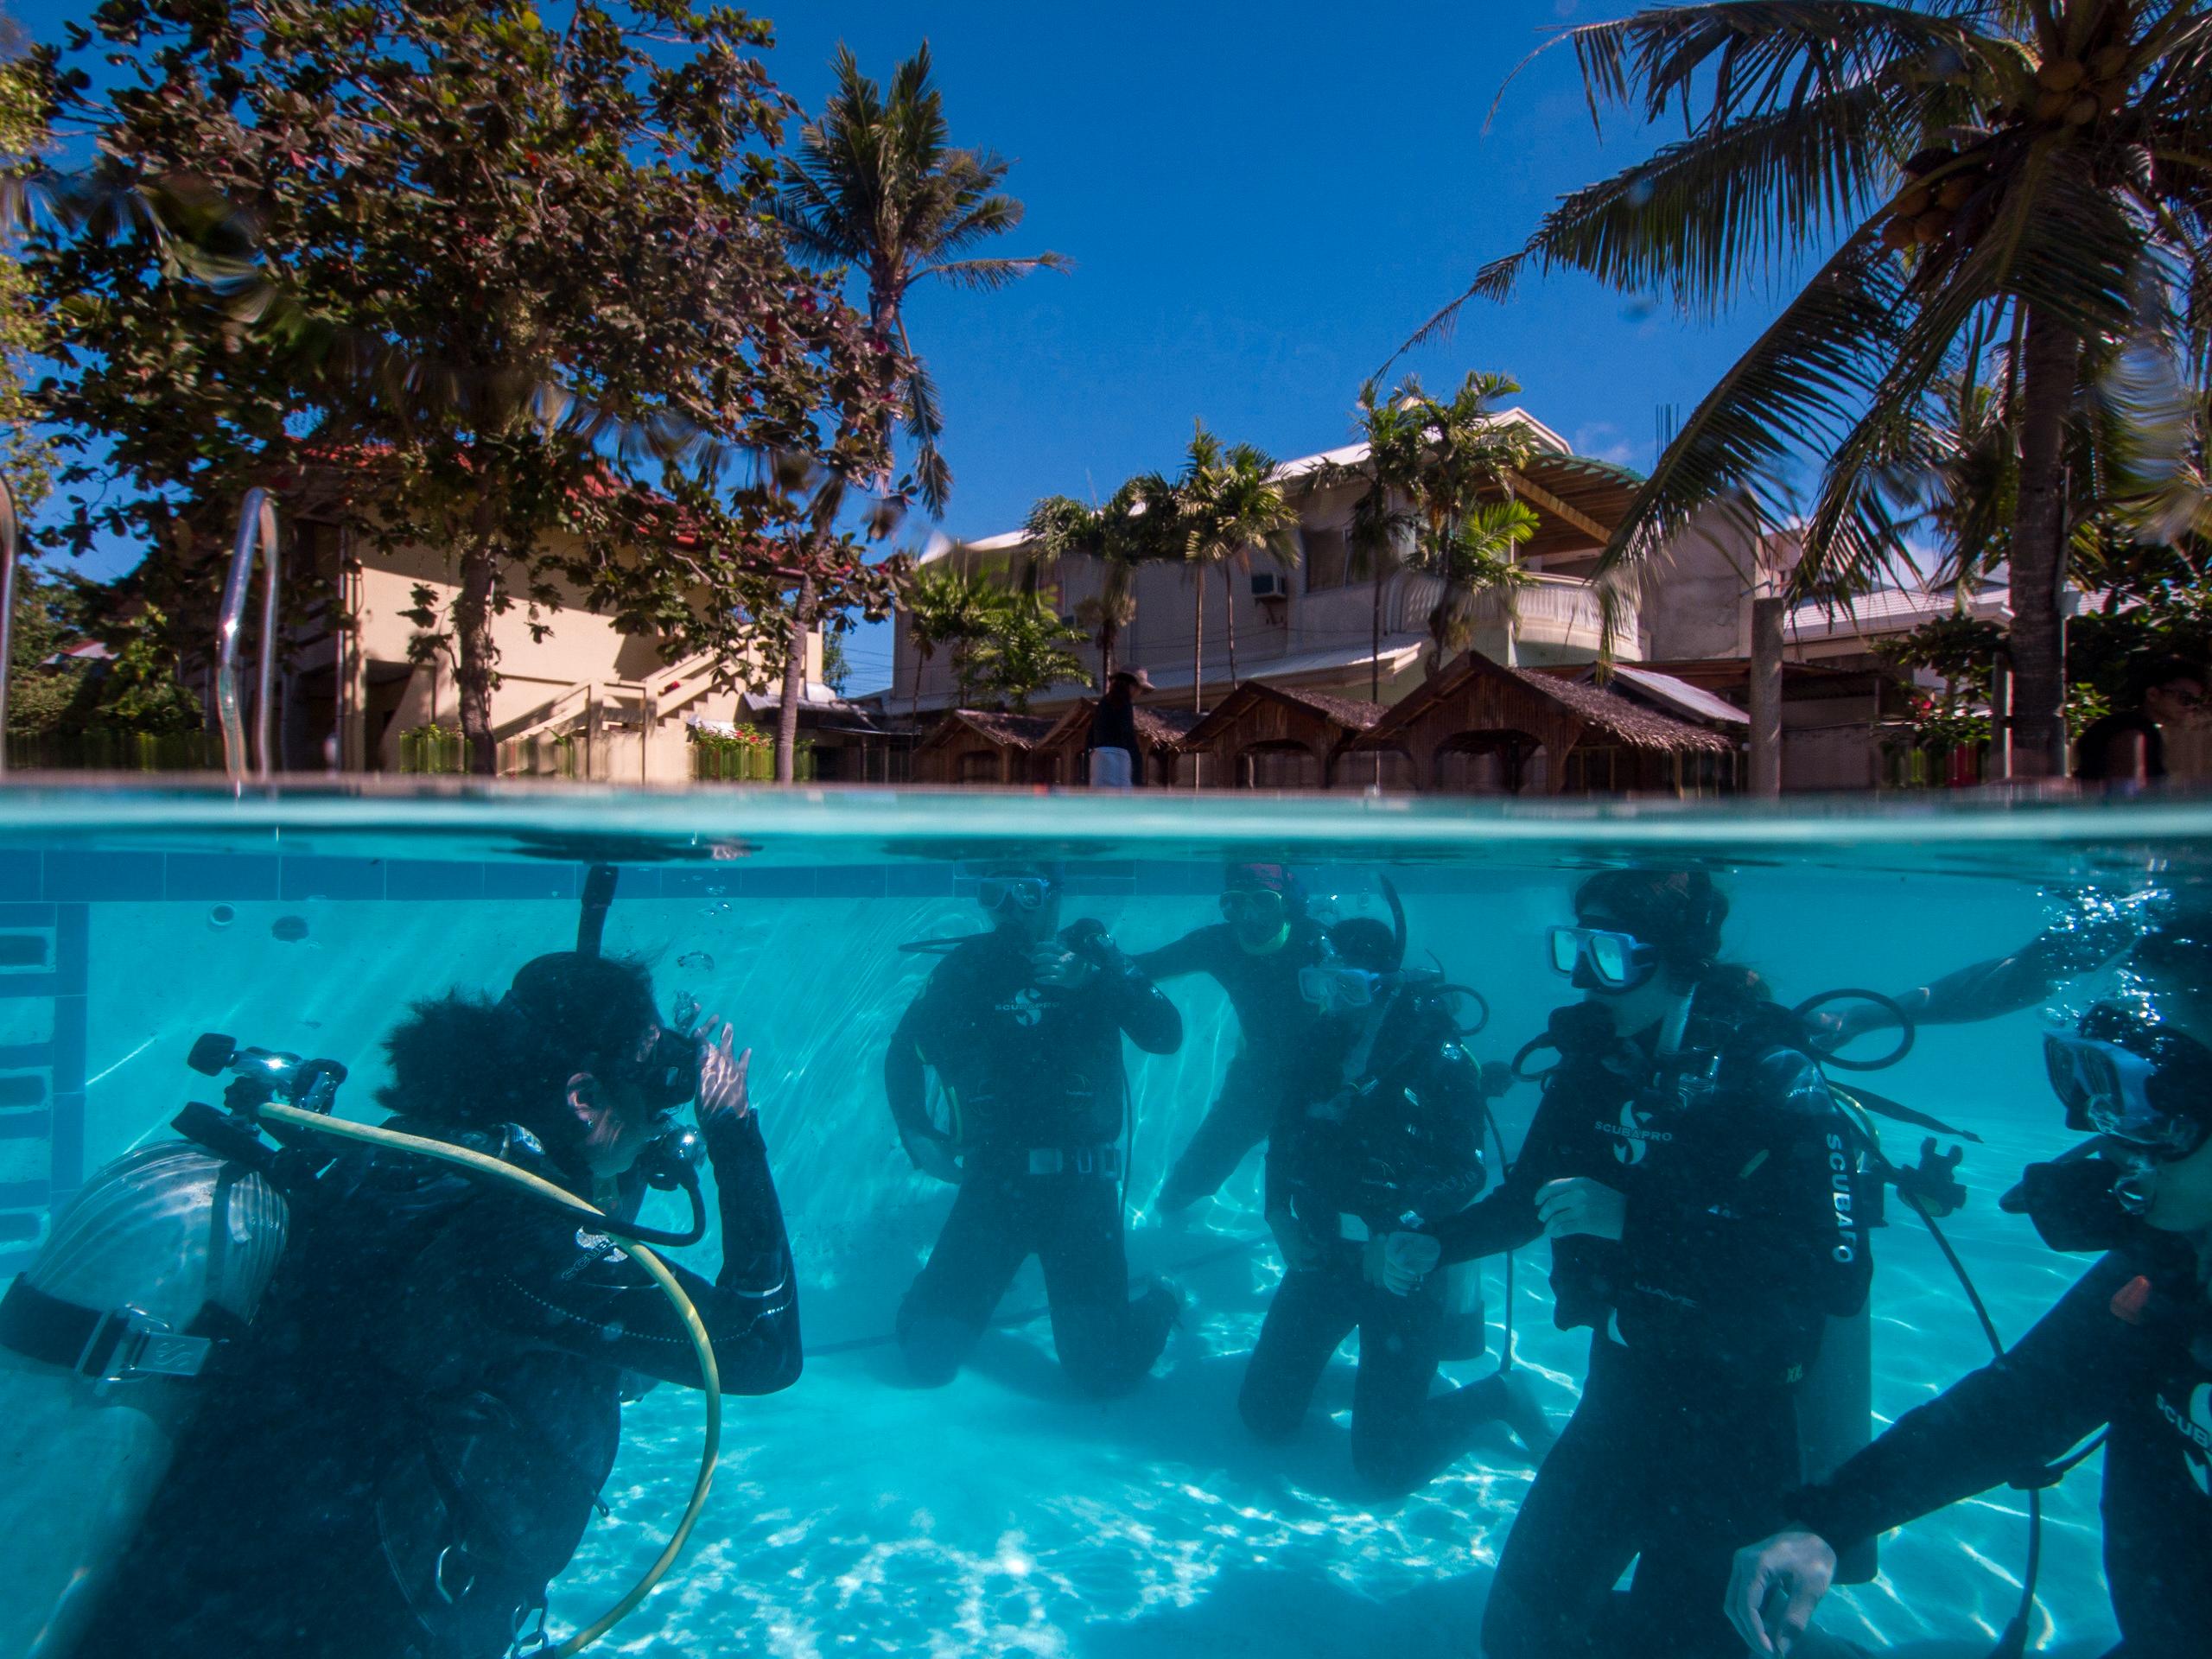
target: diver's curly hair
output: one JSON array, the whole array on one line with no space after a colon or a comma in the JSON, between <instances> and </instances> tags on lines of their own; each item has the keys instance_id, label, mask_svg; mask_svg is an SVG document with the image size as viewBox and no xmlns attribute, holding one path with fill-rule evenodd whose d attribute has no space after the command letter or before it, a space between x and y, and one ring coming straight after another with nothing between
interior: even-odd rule
<instances>
[{"instance_id":1,"label":"diver's curly hair","mask_svg":"<svg viewBox=\"0 0 2212 1659\"><path fill-rule=\"evenodd\" d=\"M638 960L566 952L541 957L525 964L501 999L456 990L416 1001L385 1041L391 1080L376 1092L378 1106L399 1116L458 1128L518 1122L556 1152L577 1134L576 1124L562 1106L567 1079L579 1072L620 1069L634 1055L640 1036L658 1025L648 968Z\"/></svg>"}]
</instances>

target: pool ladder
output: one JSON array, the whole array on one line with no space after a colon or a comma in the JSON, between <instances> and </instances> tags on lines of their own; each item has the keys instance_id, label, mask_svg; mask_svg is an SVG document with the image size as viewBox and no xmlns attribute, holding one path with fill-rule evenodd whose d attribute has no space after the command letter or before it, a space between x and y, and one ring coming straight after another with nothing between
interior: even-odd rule
<instances>
[{"instance_id":1,"label":"pool ladder","mask_svg":"<svg viewBox=\"0 0 2212 1659\"><path fill-rule=\"evenodd\" d=\"M249 489L243 502L219 614L215 693L226 775L233 785L243 781L248 772L245 729L238 683L238 650L254 560L258 552L264 572L252 768L256 779L265 782L272 776L272 721L275 654L278 624L280 575L277 520L274 502L264 489Z\"/></svg>"},{"instance_id":2,"label":"pool ladder","mask_svg":"<svg viewBox=\"0 0 2212 1659\"><path fill-rule=\"evenodd\" d=\"M277 522L274 504L266 491L256 486L245 498L223 593L218 627L218 657L215 689L226 775L234 785L244 780L248 770L245 731L238 684L238 649L254 559L258 553L264 570L252 769L256 778L266 781L272 774L272 708L280 579ZM15 499L3 477L0 477L0 776L8 770L6 733L12 656L20 527Z\"/></svg>"}]
</instances>

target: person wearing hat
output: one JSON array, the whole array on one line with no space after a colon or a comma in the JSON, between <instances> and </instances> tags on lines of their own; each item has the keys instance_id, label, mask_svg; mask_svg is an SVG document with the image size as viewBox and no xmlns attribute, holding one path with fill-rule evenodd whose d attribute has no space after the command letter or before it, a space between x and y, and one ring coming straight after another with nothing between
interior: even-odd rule
<instances>
[{"instance_id":1,"label":"person wearing hat","mask_svg":"<svg viewBox=\"0 0 2212 1659\"><path fill-rule=\"evenodd\" d=\"M2006 1354L1906 1414L1826 1479L1789 1496L1789 1524L1738 1553L1725 1610L1752 1653L1793 1654L1835 1574L1839 1550L2005 1483L2045 1485L2077 1460L2071 1451L2103 1429L2101 1512L2106 1576L2122 1643L2110 1659L2191 1659L2212 1649L2212 931L2202 916L2177 916L2154 926L2130 953L2131 1005L2098 1003L2071 1029L2044 1034L2045 1070L2073 1133L2094 1135L2094 1152L2031 1166L2020 1189L2031 1217L2055 1249L2107 1252Z\"/></svg>"},{"instance_id":2,"label":"person wearing hat","mask_svg":"<svg viewBox=\"0 0 2212 1659\"><path fill-rule=\"evenodd\" d=\"M1135 719L1135 695L1153 689L1149 676L1142 668L1117 670L1110 677L1107 690L1093 713L1087 741L1090 783L1093 788L1126 790L1141 782L1141 745Z\"/></svg>"},{"instance_id":3,"label":"person wearing hat","mask_svg":"<svg viewBox=\"0 0 2212 1659\"><path fill-rule=\"evenodd\" d=\"M159 1659L499 1659L543 1612L548 1590L588 1528L621 1442L623 1403L644 1377L698 1389L705 1379L680 1317L620 1239L577 1224L576 1214L405 1152L365 1149L344 1153L295 1211L292 1237L260 1312L199 1411L77 1655ZM631 1217L648 1166L691 1104L719 1199L721 1266L713 1280L670 1262L711 1340L723 1391L760 1395L791 1386L802 1367L793 1264L741 1052L727 1026L663 1023L642 963L563 951L530 961L499 999L458 992L417 1001L385 1041L391 1078L377 1095L396 1129L490 1153ZM0 1317L3 1340L22 1308Z\"/></svg>"}]
</instances>

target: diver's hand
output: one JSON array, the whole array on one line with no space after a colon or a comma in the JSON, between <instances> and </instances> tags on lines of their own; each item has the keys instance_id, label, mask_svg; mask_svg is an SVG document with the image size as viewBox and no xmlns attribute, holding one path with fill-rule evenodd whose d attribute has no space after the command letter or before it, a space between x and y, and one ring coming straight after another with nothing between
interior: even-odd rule
<instances>
[{"instance_id":1,"label":"diver's hand","mask_svg":"<svg viewBox=\"0 0 2212 1659\"><path fill-rule=\"evenodd\" d=\"M1486 1099L1502 1098L1519 1079L1512 1066L1507 1062L1493 1060L1481 1064L1479 1073L1480 1091Z\"/></svg>"},{"instance_id":2,"label":"diver's hand","mask_svg":"<svg viewBox=\"0 0 2212 1659\"><path fill-rule=\"evenodd\" d=\"M1293 1271L1310 1270L1320 1265L1323 1254L1319 1244L1310 1236L1294 1212L1287 1209L1268 1213L1267 1220L1274 1237L1287 1269Z\"/></svg>"},{"instance_id":3,"label":"diver's hand","mask_svg":"<svg viewBox=\"0 0 2212 1659\"><path fill-rule=\"evenodd\" d=\"M1055 940L1039 946L1031 956L1031 970L1038 986L1063 990L1077 989L1088 982L1096 969L1092 963Z\"/></svg>"},{"instance_id":4,"label":"diver's hand","mask_svg":"<svg viewBox=\"0 0 2212 1659\"><path fill-rule=\"evenodd\" d=\"M710 1016L696 1033L699 1084L695 1113L702 1129L721 1119L741 1123L753 1113L747 1086L751 1049L734 1052L734 1027L722 1024L717 1035L715 1020Z\"/></svg>"},{"instance_id":5,"label":"diver's hand","mask_svg":"<svg viewBox=\"0 0 2212 1659\"><path fill-rule=\"evenodd\" d=\"M934 1138L916 1137L903 1142L910 1158L918 1171L948 1184L960 1185L964 1177L964 1172L950 1147L943 1141Z\"/></svg>"},{"instance_id":6,"label":"diver's hand","mask_svg":"<svg viewBox=\"0 0 2212 1659\"><path fill-rule=\"evenodd\" d=\"M1836 1553L1826 1541L1810 1531L1792 1529L1737 1552L1726 1604L1727 1616L1753 1653L1786 1655L1791 1652L1804 1632L1817 1605L1831 1586L1837 1565Z\"/></svg>"},{"instance_id":7,"label":"diver's hand","mask_svg":"<svg viewBox=\"0 0 2212 1659\"><path fill-rule=\"evenodd\" d=\"M1441 1243L1433 1236L1408 1231L1394 1231L1380 1240L1375 1281L1391 1294L1405 1297L1420 1288L1440 1262Z\"/></svg>"},{"instance_id":8,"label":"diver's hand","mask_svg":"<svg viewBox=\"0 0 2212 1659\"><path fill-rule=\"evenodd\" d=\"M1547 1181L1536 1193L1538 1217L1548 1236L1554 1238L1572 1235L1586 1235L1618 1242L1623 1235L1626 1199L1622 1193L1584 1176Z\"/></svg>"}]
</instances>

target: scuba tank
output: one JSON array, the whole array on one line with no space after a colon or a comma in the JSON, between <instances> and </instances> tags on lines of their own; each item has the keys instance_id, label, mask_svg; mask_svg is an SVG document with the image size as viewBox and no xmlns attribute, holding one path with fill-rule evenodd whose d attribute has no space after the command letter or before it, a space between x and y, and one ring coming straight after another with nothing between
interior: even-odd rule
<instances>
[{"instance_id":1,"label":"scuba tank","mask_svg":"<svg viewBox=\"0 0 2212 1659\"><path fill-rule=\"evenodd\" d=\"M98 1173L57 1219L49 1240L0 1304L0 1534L9 1540L10 1593L0 1600L0 1652L35 1659L64 1659L73 1650L168 1467L176 1442L199 1404L220 1336L242 1331L252 1319L285 1249L290 1215L284 1197L261 1174L188 1142L166 1142L135 1151Z\"/></svg>"}]
</instances>

